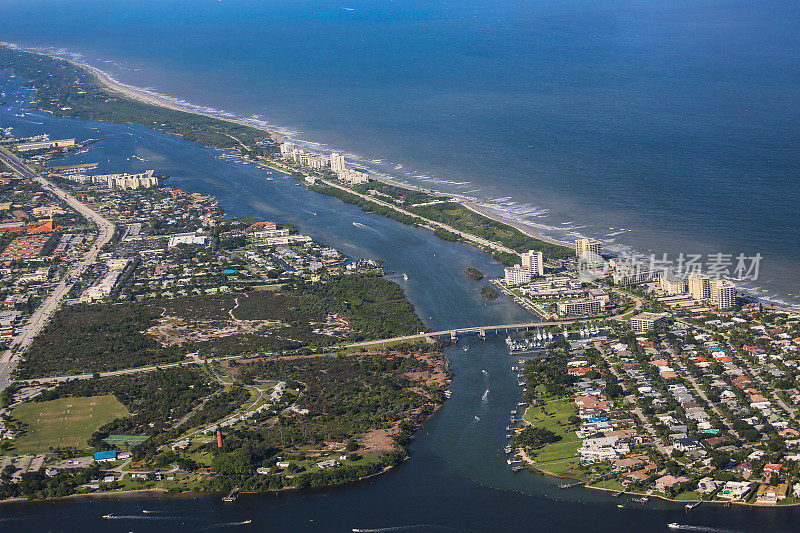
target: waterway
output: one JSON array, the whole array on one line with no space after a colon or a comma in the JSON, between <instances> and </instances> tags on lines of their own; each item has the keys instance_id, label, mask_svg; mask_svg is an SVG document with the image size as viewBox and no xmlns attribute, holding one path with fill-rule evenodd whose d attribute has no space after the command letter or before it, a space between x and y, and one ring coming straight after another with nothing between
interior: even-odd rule
<instances>
[{"instance_id":1,"label":"waterway","mask_svg":"<svg viewBox=\"0 0 800 533\"><path fill-rule=\"evenodd\" d=\"M349 531L353 528L377 531L662 531L670 521L701 526L707 531L792 530L800 510L702 506L687 513L683 506L658 502L642 505L615 499L606 493L584 489L560 490L555 480L525 472L512 473L504 461L505 425L521 394L502 335L482 341L469 337L447 351L454 374L452 399L422 428L410 448L411 459L385 475L348 487L274 495L243 495L234 504L223 504L217 495L98 497L0 505L0 531L201 531L269 530L274 531ZM99 162L98 172L140 171L151 168L171 176L166 184L189 191L215 195L230 216L252 216L295 224L300 232L340 249L351 258L372 258L384 260L427 326L437 330L470 325L508 323L530 318L528 314L503 297L488 303L478 294L482 285L467 278L462 271L470 265L493 277L501 274L501 266L470 245L443 242L426 230L411 228L305 189L281 174L219 159L222 152L138 126L55 118L43 112L22 113L32 94L20 88L20 79L0 72L0 87L6 91L7 106L0 107L0 127L12 126L18 137L48 132L54 137L100 138L86 153L67 158L62 163Z\"/></svg>"}]
</instances>

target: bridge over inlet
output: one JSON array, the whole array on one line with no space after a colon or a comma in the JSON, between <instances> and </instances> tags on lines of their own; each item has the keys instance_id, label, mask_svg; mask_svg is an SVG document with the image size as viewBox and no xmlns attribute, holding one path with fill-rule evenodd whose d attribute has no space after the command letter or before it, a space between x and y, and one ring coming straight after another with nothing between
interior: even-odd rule
<instances>
[{"instance_id":1,"label":"bridge over inlet","mask_svg":"<svg viewBox=\"0 0 800 533\"><path fill-rule=\"evenodd\" d=\"M532 322L496 325L467 327L444 330L432 332L425 332L414 335L405 336L376 340L360 342L346 345L349 347L354 347L403 342L412 342L432 338L442 338L456 341L459 335L477 334L479 337L484 338L489 334L511 333L525 330L555 326L563 326L575 323L582 323L591 322L591 319L582 319L580 320L544 322Z\"/></svg>"}]
</instances>

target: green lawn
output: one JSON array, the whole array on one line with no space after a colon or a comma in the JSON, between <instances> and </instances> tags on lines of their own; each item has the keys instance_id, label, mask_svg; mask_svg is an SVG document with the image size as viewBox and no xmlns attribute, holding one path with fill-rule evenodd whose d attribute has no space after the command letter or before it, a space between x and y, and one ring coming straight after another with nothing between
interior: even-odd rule
<instances>
[{"instance_id":1,"label":"green lawn","mask_svg":"<svg viewBox=\"0 0 800 533\"><path fill-rule=\"evenodd\" d=\"M594 483L590 486L594 487L615 490L624 490L625 486L616 479L611 479L607 480Z\"/></svg>"},{"instance_id":2,"label":"green lawn","mask_svg":"<svg viewBox=\"0 0 800 533\"><path fill-rule=\"evenodd\" d=\"M128 415L127 409L112 395L92 397L65 398L44 402L32 402L23 404L13 410L12 416L27 425L26 434L16 439L13 453L18 454L47 452L49 448L68 447L85 448L90 435L101 426L115 419Z\"/></svg>"},{"instance_id":3,"label":"green lawn","mask_svg":"<svg viewBox=\"0 0 800 533\"><path fill-rule=\"evenodd\" d=\"M570 399L547 400L544 404L529 407L522 417L536 427L547 428L563 438L559 442L547 445L540 449L530 453L531 457L536 460L538 467L553 473L567 473L579 466L580 460L575 454L581 445L581 441L574 432L575 428L567 422L568 418L576 413L577 409Z\"/></svg>"}]
</instances>

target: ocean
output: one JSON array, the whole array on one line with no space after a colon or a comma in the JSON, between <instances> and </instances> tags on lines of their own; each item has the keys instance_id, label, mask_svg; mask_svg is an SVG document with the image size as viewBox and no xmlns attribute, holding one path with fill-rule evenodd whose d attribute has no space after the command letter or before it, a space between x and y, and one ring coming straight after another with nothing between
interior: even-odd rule
<instances>
[{"instance_id":1,"label":"ocean","mask_svg":"<svg viewBox=\"0 0 800 533\"><path fill-rule=\"evenodd\" d=\"M514 2L431 0L197 1L6 0L0 20L0 40L72 55L131 85L268 124L315 148L342 151L361 167L399 181L464 196L550 236L568 240L583 235L604 239L607 251L669 260L696 255L707 265L717 253L729 267L721 271L741 278L735 259L761 256L756 280L744 279L738 284L758 296L800 308L800 248L796 245L800 172L800 4L792 1L656 1L522 0Z\"/></svg>"}]
</instances>

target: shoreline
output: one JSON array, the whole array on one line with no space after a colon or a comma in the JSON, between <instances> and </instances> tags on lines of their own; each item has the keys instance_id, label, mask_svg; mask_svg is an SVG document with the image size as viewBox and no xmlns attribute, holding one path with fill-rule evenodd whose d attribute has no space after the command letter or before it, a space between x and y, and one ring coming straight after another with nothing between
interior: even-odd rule
<instances>
[{"instance_id":1,"label":"shoreline","mask_svg":"<svg viewBox=\"0 0 800 533\"><path fill-rule=\"evenodd\" d=\"M282 140L292 138L274 128L256 123L224 111L188 103L182 104L180 98L157 94L150 94L146 89L126 84L117 80L110 74L85 62L70 59L58 54L35 48L29 48L6 42L0 42L0 46L4 46L14 50L33 53L65 61L74 66L82 69L93 75L104 88L140 103L205 117L259 130L264 132L277 141L276 136ZM372 175L376 181L410 190L430 193L446 196L471 211L497 222L511 226L529 237L554 245L572 248L574 244L541 233L524 222L512 218L503 213L479 205L475 199L465 197L456 193L448 193L417 185L405 183L395 179ZM772 298L757 296L758 292L740 288L742 293L761 302L768 307L793 313L800 313L800 303L796 304L772 300L784 298L786 294L779 294ZM301 139L293 139L298 143L307 143ZM286 171L267 165L282 172Z\"/></svg>"},{"instance_id":2,"label":"shoreline","mask_svg":"<svg viewBox=\"0 0 800 533\"><path fill-rule=\"evenodd\" d=\"M586 489L608 492L613 494L620 493L613 498L624 495L635 497L645 497L659 500L665 502L675 504L687 504L696 503L720 505L724 507L731 505L739 505L745 507L770 508L785 508L800 507L800 503L783 504L779 505L775 504L740 501L734 501L694 499L678 500L655 494L640 493L627 490L620 490L592 485L588 482L584 480L573 476L562 474L557 474L536 466L536 463L522 450L520 455L526 464L526 471L546 477L556 479L572 480L583 483L582 487Z\"/></svg>"},{"instance_id":3,"label":"shoreline","mask_svg":"<svg viewBox=\"0 0 800 533\"><path fill-rule=\"evenodd\" d=\"M117 80L110 74L87 63L74 61L62 56L54 54L44 54L50 57L66 61L75 66L88 71L107 89L144 104L155 106L229 122L263 131L271 136L287 137L286 135L274 129L255 124L243 119L223 113L217 113L202 111L201 106L181 105L171 101L169 97L153 95L140 88L126 84ZM459 203L469 210L498 222L511 226L528 236L554 245L572 247L572 243L542 234L527 224L508 218L502 214L481 206L474 200L466 198L458 194L449 193L416 185L404 183L394 179L378 176L373 176L374 180L391 185L410 190L431 193L450 197L454 201ZM271 167L282 172L287 171ZM298 139L297 142L307 142Z\"/></svg>"}]
</instances>

